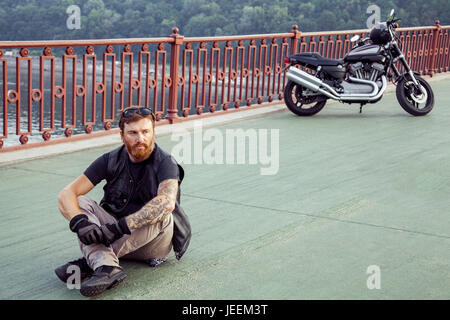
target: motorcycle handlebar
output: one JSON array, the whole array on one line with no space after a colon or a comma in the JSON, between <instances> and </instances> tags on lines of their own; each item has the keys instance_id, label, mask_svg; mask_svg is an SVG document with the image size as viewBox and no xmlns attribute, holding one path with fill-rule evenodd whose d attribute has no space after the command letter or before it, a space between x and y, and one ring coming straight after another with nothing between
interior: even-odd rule
<instances>
[{"instance_id":1,"label":"motorcycle handlebar","mask_svg":"<svg viewBox=\"0 0 450 320\"><path fill-rule=\"evenodd\" d=\"M401 20L400 18L394 18L394 19L387 21L387 25L390 26L388 25L393 25L395 28L395 26L398 27L398 23L395 23Z\"/></svg>"}]
</instances>

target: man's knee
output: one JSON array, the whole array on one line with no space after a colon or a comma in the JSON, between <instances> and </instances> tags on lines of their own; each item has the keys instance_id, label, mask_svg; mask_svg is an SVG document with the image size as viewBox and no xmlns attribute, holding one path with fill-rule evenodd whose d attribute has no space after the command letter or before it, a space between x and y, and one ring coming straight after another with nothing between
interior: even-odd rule
<instances>
[{"instance_id":1,"label":"man's knee","mask_svg":"<svg viewBox=\"0 0 450 320\"><path fill-rule=\"evenodd\" d=\"M89 220L97 224L102 224L113 223L117 220L110 214L97 204L97 202L87 196L78 196L78 203L80 208L82 212L88 216Z\"/></svg>"},{"instance_id":2,"label":"man's knee","mask_svg":"<svg viewBox=\"0 0 450 320\"><path fill-rule=\"evenodd\" d=\"M94 209L93 208L93 204L94 200L93 200L87 196L83 195L79 196L78 195L77 201L78 199L78 204L81 210L85 213L93 213Z\"/></svg>"},{"instance_id":3,"label":"man's knee","mask_svg":"<svg viewBox=\"0 0 450 320\"><path fill-rule=\"evenodd\" d=\"M152 232L145 232L144 227L141 231L133 235L134 237L133 241L129 241L127 248L120 253L119 257L123 256L126 259L139 260L158 259L167 257L172 249L173 221L171 217L169 217L158 223L162 225L156 233L154 228ZM148 229L152 228L148 225Z\"/></svg>"},{"instance_id":4,"label":"man's knee","mask_svg":"<svg viewBox=\"0 0 450 320\"><path fill-rule=\"evenodd\" d=\"M169 229L172 224L173 226L173 215L172 213L168 215L161 223L161 227L162 231L167 229L168 227Z\"/></svg>"},{"instance_id":5,"label":"man's knee","mask_svg":"<svg viewBox=\"0 0 450 320\"><path fill-rule=\"evenodd\" d=\"M155 224L150 224L142 227L140 231L138 228L136 235L142 243L148 243L154 239L159 237L170 232L172 232L171 228L173 224L173 219L171 213L161 221Z\"/></svg>"},{"instance_id":6,"label":"man's knee","mask_svg":"<svg viewBox=\"0 0 450 320\"><path fill-rule=\"evenodd\" d=\"M156 237L157 238L164 238L163 242L172 242L166 239L172 238L173 232L173 219L172 214L169 214L166 218L159 222L159 231Z\"/></svg>"},{"instance_id":7,"label":"man's knee","mask_svg":"<svg viewBox=\"0 0 450 320\"><path fill-rule=\"evenodd\" d=\"M112 245L119 257L121 257L139 260L143 260L151 258L161 258L168 254L172 248L171 243L173 232L173 220L172 215L168 215L165 219L155 224L149 224L133 231L131 235Z\"/></svg>"},{"instance_id":8,"label":"man's knee","mask_svg":"<svg viewBox=\"0 0 450 320\"><path fill-rule=\"evenodd\" d=\"M87 215L89 221L90 221L98 225L101 225L101 221L99 219L98 214L94 208L95 206L95 201L90 198L86 196L83 195L78 197L78 204L82 212Z\"/></svg>"}]
</instances>

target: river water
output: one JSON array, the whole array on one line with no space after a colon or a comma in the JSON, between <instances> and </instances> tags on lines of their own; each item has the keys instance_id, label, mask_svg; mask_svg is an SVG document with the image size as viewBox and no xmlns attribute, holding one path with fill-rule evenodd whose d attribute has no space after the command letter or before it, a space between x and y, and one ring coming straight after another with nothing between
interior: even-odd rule
<instances>
[{"instance_id":1,"label":"river water","mask_svg":"<svg viewBox=\"0 0 450 320\"><path fill-rule=\"evenodd\" d=\"M92 62L89 60L87 69L86 112L87 121L97 120L93 127L94 131L103 130L102 113L103 94L96 94L95 102L96 106L94 117L92 113ZM21 106L20 119L21 131L28 131L28 62L22 61L20 66ZM51 96L51 63L47 59L44 63L44 128L50 128L51 110L50 102ZM3 140L5 147L19 144L16 132L16 103L7 103L8 137ZM66 99L66 125L72 124L72 110L73 90L72 75L73 71L72 64L72 59L67 60L66 81L67 94ZM42 134L39 130L41 102L32 102L32 134L28 136L30 142L43 141ZM55 97L54 124L55 130L51 132L53 139L64 136L64 128L62 128L62 99ZM8 79L7 90L17 90L16 61L14 57L5 57L7 61ZM106 120L111 118L111 105L112 61L107 63L106 82ZM82 115L83 97L76 97L76 126L73 130L73 134L84 133L84 127L82 123ZM32 89L40 89L40 57L32 57ZM126 60L124 67L124 108L129 106L129 64ZM57 57L55 61L55 86L62 86L62 59ZM158 87L156 91L157 103L157 110L161 110L161 95L162 71L161 66L158 71ZM77 60L77 66L76 85L83 85L82 60ZM117 112L121 105L120 93L114 93L114 110L116 114L113 128L117 126ZM102 67L103 63L100 59L96 64L96 82L103 82L103 72ZM196 85L192 83L191 96L192 108L188 114L196 114L195 103ZM216 69L213 69L212 88L211 92L212 96L211 101L215 102ZM240 85L238 76L237 80L237 97L234 97L234 81L231 81L231 100L239 98ZM207 102L209 98L209 84L205 85L205 106L202 112L209 112L209 107ZM200 70L199 85L199 104L202 104L202 92L203 70ZM217 97L220 106L215 109L221 109L222 87L223 81L219 81ZM115 75L115 81L120 81L121 75L120 63L116 62ZM153 103L155 95L155 89L150 88L149 93L150 108L154 107ZM184 105L188 104L188 73L185 80L185 92ZM132 90L132 104L138 104L138 90ZM133 63L133 79L138 79L138 65ZM169 88L165 88L165 111L168 107ZM244 79L241 106L245 105L245 94L246 82ZM228 96L228 74L225 79L225 101ZM149 75L151 79L155 77L155 67L151 64ZM141 105L145 105L145 90L144 87L141 91ZM181 106L182 90L181 87L178 91L178 106ZM165 77L169 76L169 66L166 66ZM3 88L3 76L0 76L0 88ZM3 107L0 107L0 119L3 119ZM0 136L3 132L3 124L0 120ZM3 64L0 64L0 75L3 75ZM3 101L3 90L0 90L0 101ZM141 78L145 79L145 71L141 72ZM256 77L253 84L255 89L257 81ZM262 84L262 77L260 77L260 88ZM147 69L144 63L142 70ZM145 80L141 83L145 88ZM267 96L262 101L267 102ZM229 107L234 107L234 101ZM268 80L266 75L266 86ZM261 88L258 94L261 95ZM265 94L268 89L264 89ZM273 84L273 75L271 80Z\"/></svg>"}]
</instances>

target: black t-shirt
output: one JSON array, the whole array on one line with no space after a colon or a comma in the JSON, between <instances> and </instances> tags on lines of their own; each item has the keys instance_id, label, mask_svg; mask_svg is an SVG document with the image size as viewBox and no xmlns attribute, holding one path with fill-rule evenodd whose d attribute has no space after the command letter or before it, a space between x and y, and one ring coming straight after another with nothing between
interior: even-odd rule
<instances>
[{"instance_id":1,"label":"black t-shirt","mask_svg":"<svg viewBox=\"0 0 450 320\"><path fill-rule=\"evenodd\" d=\"M141 162L133 163L128 157L127 159L130 172L134 180L138 183L145 171L145 166L151 162L153 157L163 160L155 166L157 167L156 173L158 178L161 182L168 179L179 179L179 171L176 161L170 156L163 157L155 156L159 153L161 155L162 151L155 142L155 147L151 155L148 159ZM96 185L106 178L108 165L109 153L105 153L94 161L85 171L84 173L91 182ZM140 200L135 192L133 196L118 218L131 214L141 209L144 204ZM157 180L151 183L157 183Z\"/></svg>"}]
</instances>

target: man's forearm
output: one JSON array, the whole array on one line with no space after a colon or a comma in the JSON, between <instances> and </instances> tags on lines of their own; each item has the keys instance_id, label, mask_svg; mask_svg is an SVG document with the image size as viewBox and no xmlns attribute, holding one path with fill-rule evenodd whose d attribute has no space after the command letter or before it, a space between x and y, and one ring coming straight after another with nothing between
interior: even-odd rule
<instances>
[{"instance_id":1,"label":"man's forearm","mask_svg":"<svg viewBox=\"0 0 450 320\"><path fill-rule=\"evenodd\" d=\"M59 193L58 198L58 203L59 209L62 214L66 219L70 221L74 217L82 212L79 206L78 201L78 196L83 195L89 192L94 186L90 180L83 174L67 186Z\"/></svg>"},{"instance_id":2,"label":"man's forearm","mask_svg":"<svg viewBox=\"0 0 450 320\"><path fill-rule=\"evenodd\" d=\"M76 195L72 192L69 190L65 189L59 194L58 199L58 203L59 209L62 214L66 219L70 221L73 217L81 213L82 213L80 208L79 207Z\"/></svg>"},{"instance_id":3,"label":"man's forearm","mask_svg":"<svg viewBox=\"0 0 450 320\"><path fill-rule=\"evenodd\" d=\"M135 213L130 215L125 218L128 226L131 229L137 229L145 225L158 223L158 222L163 220L171 211L168 207L169 200L163 196L157 196L150 201L145 205L140 210Z\"/></svg>"},{"instance_id":4,"label":"man's forearm","mask_svg":"<svg viewBox=\"0 0 450 320\"><path fill-rule=\"evenodd\" d=\"M160 183L158 190L158 195L146 204L138 211L130 215L125 218L128 226L131 229L138 229L144 225L157 223L163 220L174 210L178 188L178 181L175 179L169 179Z\"/></svg>"}]
</instances>

